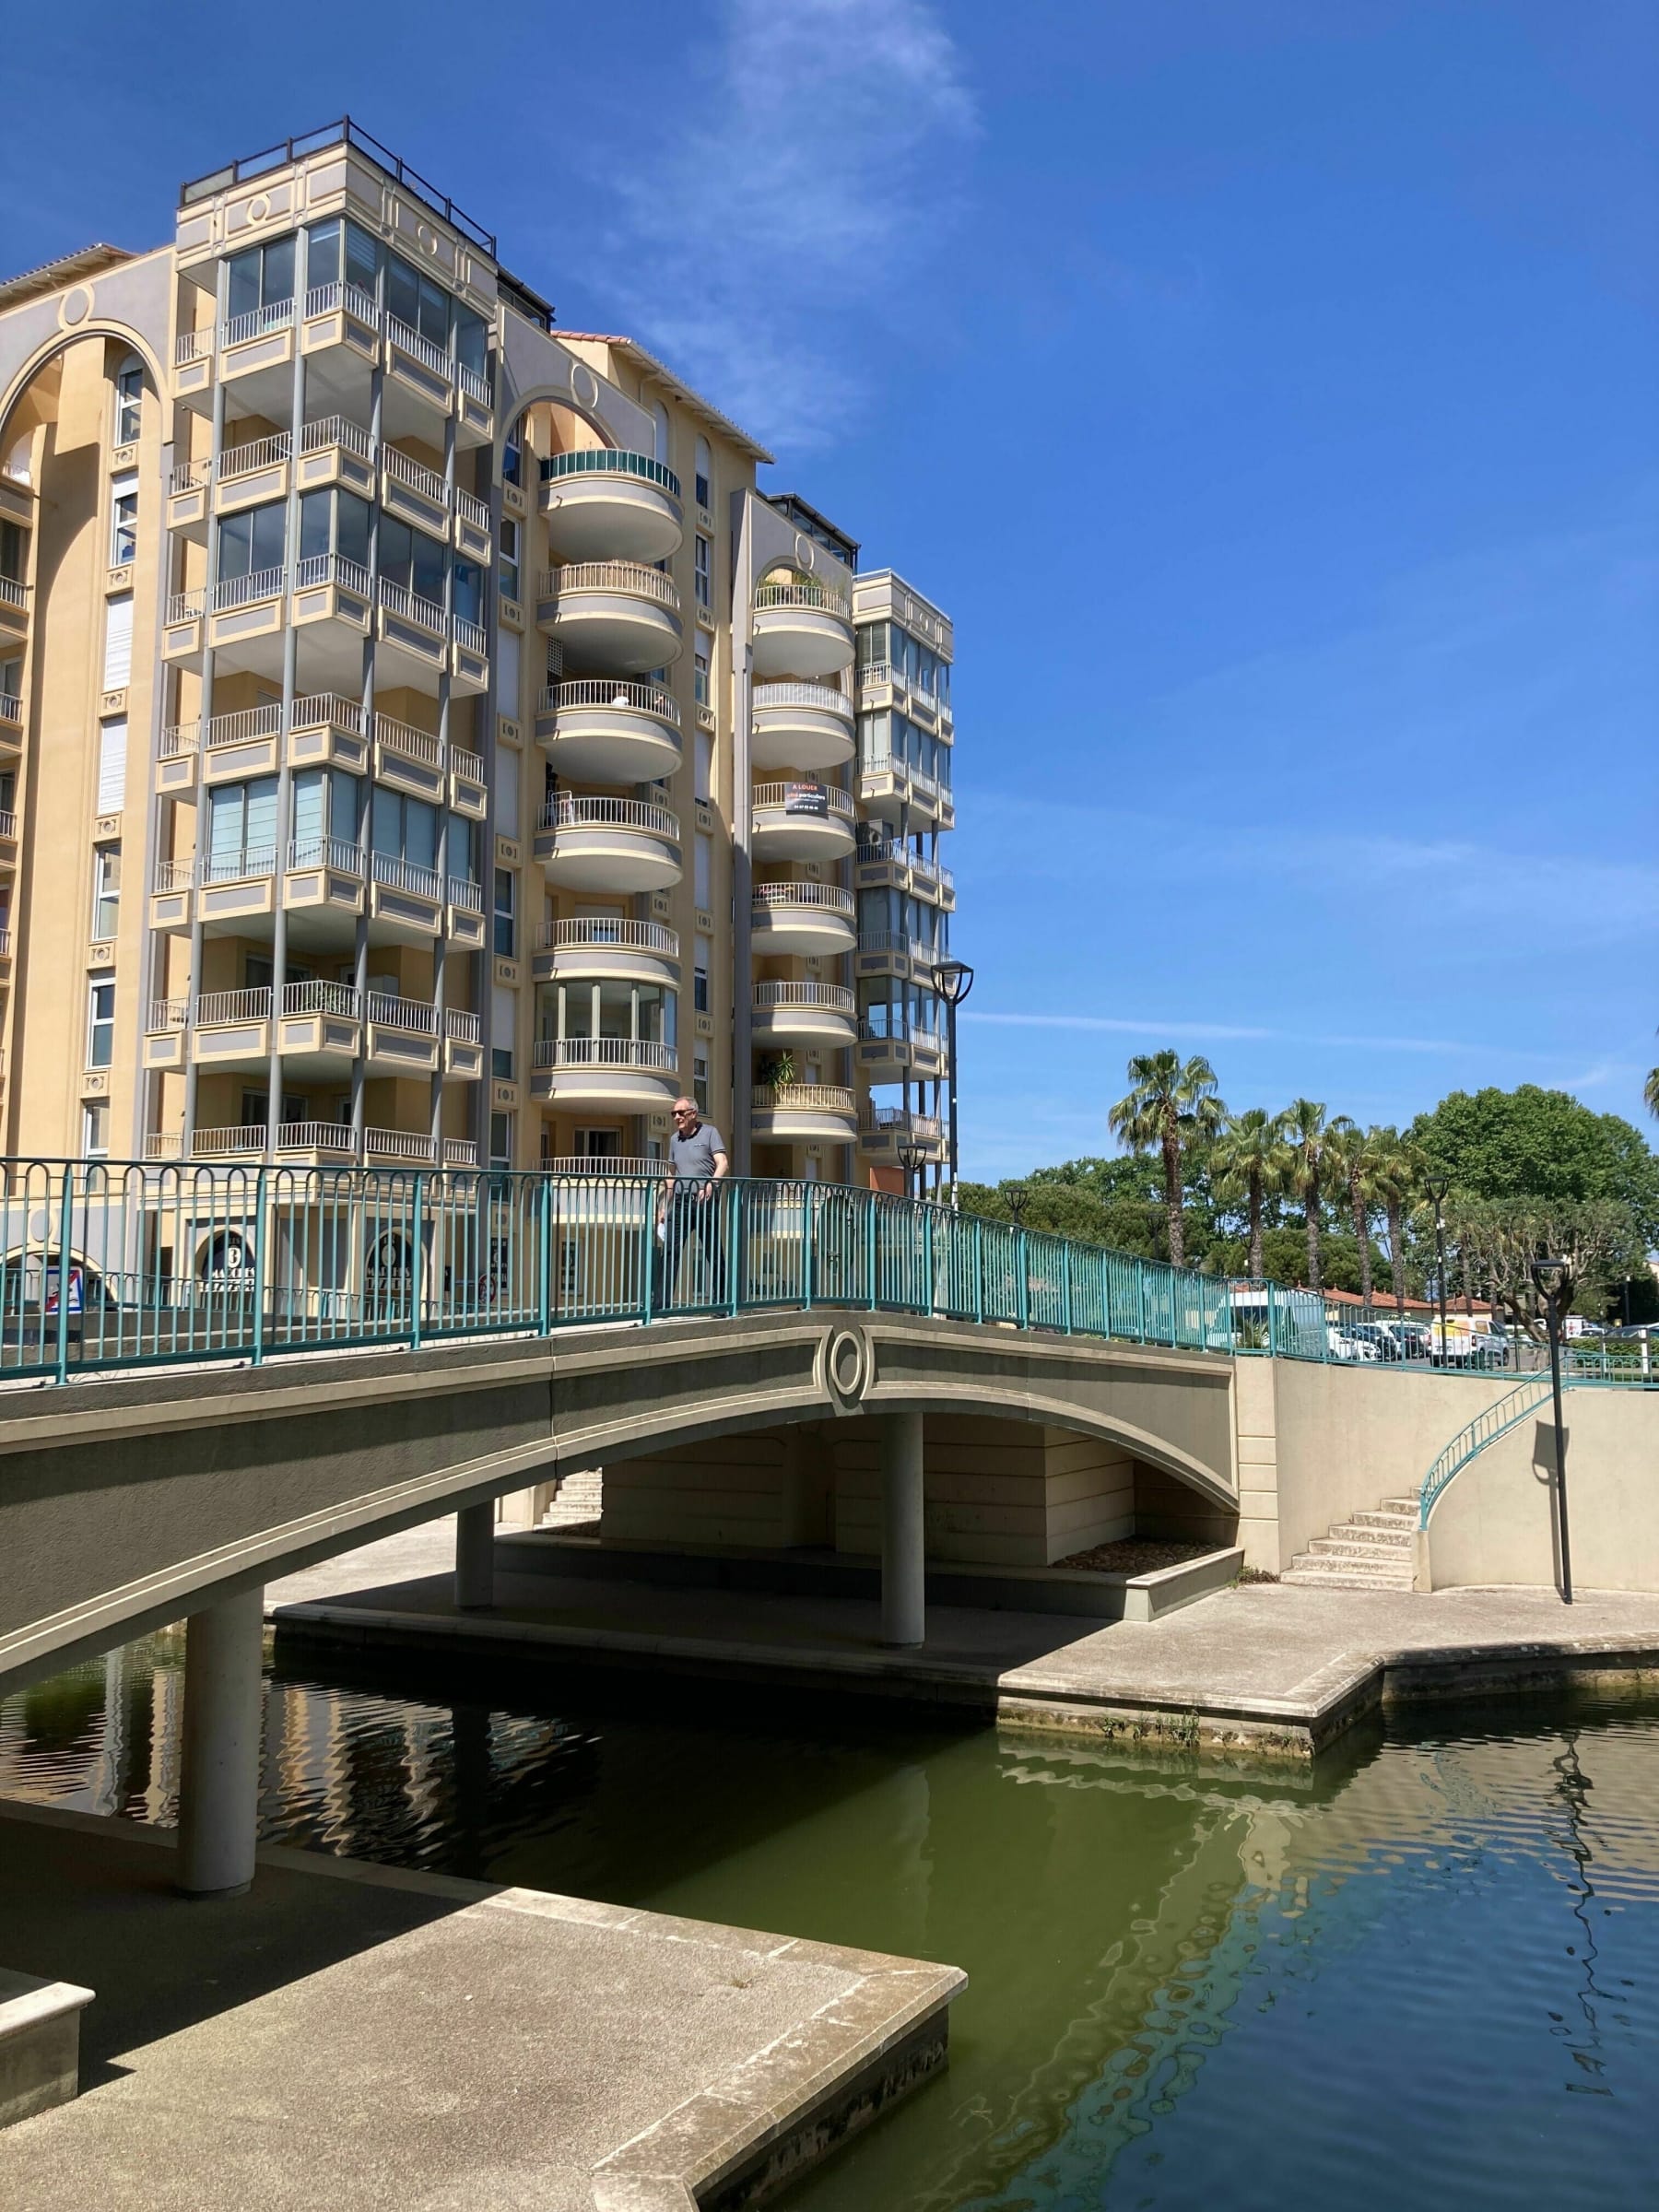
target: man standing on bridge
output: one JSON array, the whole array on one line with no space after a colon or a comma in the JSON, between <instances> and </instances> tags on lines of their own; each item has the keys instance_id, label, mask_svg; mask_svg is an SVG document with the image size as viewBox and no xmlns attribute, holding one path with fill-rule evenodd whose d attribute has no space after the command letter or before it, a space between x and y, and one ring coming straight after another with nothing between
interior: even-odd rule
<instances>
[{"instance_id":1,"label":"man standing on bridge","mask_svg":"<svg viewBox=\"0 0 1659 2212\"><path fill-rule=\"evenodd\" d=\"M688 1243L693 1246L696 1256L691 1295L682 1302L696 1308L722 1303L724 1296L720 1198L716 1187L729 1173L729 1159L721 1133L701 1119L694 1100L681 1096L673 1106L674 1131L669 1147L672 1181L665 1182L657 1206L658 1271L653 1307L660 1312L675 1303L681 1260Z\"/></svg>"}]
</instances>

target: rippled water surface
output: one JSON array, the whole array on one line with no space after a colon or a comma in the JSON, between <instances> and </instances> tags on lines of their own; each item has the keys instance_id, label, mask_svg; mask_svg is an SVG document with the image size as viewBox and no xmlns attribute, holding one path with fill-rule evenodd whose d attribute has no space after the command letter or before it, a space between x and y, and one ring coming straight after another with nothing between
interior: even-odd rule
<instances>
[{"instance_id":1,"label":"rippled water surface","mask_svg":"<svg viewBox=\"0 0 1659 2212\"><path fill-rule=\"evenodd\" d=\"M267 1839L958 1962L972 1978L955 2011L950 2070L806 2182L789 2202L805 2212L1080 2212L1096 2206L1398 2212L1399 2206L1646 2208L1659 2205L1659 1708L1629 1700L1450 1713L1359 1747L1315 1783L1293 1771L1172 1764L804 1700L709 1717L724 1691L616 1688L498 1671L416 1673L384 1664L375 1675L276 1670L270 1683L263 1826ZM0 1792L159 1821L173 1817L182 1646L162 1637L17 1697L0 1710Z\"/></svg>"}]
</instances>

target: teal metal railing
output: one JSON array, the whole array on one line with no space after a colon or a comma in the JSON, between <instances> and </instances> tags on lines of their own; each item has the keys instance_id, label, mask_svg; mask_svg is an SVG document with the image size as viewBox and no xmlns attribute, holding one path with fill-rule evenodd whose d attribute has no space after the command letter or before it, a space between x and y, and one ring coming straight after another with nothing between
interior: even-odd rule
<instances>
[{"instance_id":1,"label":"teal metal railing","mask_svg":"<svg viewBox=\"0 0 1659 2212\"><path fill-rule=\"evenodd\" d=\"M655 1177L188 1162L13 1162L0 1163L0 1376L46 1378L218 1357L262 1362L285 1352L378 1344L417 1346L469 1335L535 1333L604 1322L649 1324L683 1315L836 1307L936 1315L1226 1353L1233 1345L1228 1282L871 1190L808 1182L728 1180L701 1192Z\"/></svg>"},{"instance_id":2,"label":"teal metal railing","mask_svg":"<svg viewBox=\"0 0 1659 2212\"><path fill-rule=\"evenodd\" d=\"M600 474L627 475L654 485L678 500L681 497L681 483L674 471L652 457L618 449L597 448L559 453L542 458L539 476L544 483L570 476Z\"/></svg>"},{"instance_id":3,"label":"teal metal railing","mask_svg":"<svg viewBox=\"0 0 1659 2212\"><path fill-rule=\"evenodd\" d=\"M499 1172L457 1166L326 1167L279 1159L127 1162L0 1161L0 1378L66 1380L75 1374L217 1358L262 1362L286 1352L552 1331L603 1323L649 1324L683 1315L836 1307L932 1315L1197 1351L1343 1362L1366 1340L1361 1324L1334 1324L1320 1295L1211 1276L877 1191L812 1182L729 1179L701 1193L653 1174ZM1653 1385L1646 1372L1603 1352L1567 1355L1571 1379ZM309 1146L324 1125L299 1125ZM1542 1358L1532 1346L1504 1358ZM1395 1371L1409 1365L1403 1335Z\"/></svg>"},{"instance_id":4,"label":"teal metal railing","mask_svg":"<svg viewBox=\"0 0 1659 2212\"><path fill-rule=\"evenodd\" d=\"M1427 1528L1434 1503L1459 1471L1494 1441L1551 1400L1553 1389L1548 1374L1530 1376L1487 1407L1462 1428L1439 1454L1423 1481L1419 1493L1419 1528Z\"/></svg>"}]
</instances>

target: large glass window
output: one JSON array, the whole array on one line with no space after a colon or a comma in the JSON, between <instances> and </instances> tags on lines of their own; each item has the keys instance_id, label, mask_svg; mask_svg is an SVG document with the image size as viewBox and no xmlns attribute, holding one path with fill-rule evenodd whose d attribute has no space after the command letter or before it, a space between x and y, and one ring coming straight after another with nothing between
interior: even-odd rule
<instances>
[{"instance_id":1,"label":"large glass window","mask_svg":"<svg viewBox=\"0 0 1659 2212\"><path fill-rule=\"evenodd\" d=\"M521 599L520 556L520 533L518 524L512 517L502 515L500 527L500 588L507 597L515 601Z\"/></svg>"},{"instance_id":2,"label":"large glass window","mask_svg":"<svg viewBox=\"0 0 1659 2212\"><path fill-rule=\"evenodd\" d=\"M352 846L357 841L360 818L362 779L340 769L312 769L296 772L293 784L293 838L296 848L306 855L316 853L324 840L331 838Z\"/></svg>"},{"instance_id":3,"label":"large glass window","mask_svg":"<svg viewBox=\"0 0 1659 2212\"><path fill-rule=\"evenodd\" d=\"M655 1043L672 1047L677 1041L677 993L656 984L606 981L541 987L537 994L538 1034L578 1040L602 1039Z\"/></svg>"},{"instance_id":4,"label":"large glass window","mask_svg":"<svg viewBox=\"0 0 1659 2212\"><path fill-rule=\"evenodd\" d=\"M483 571L475 563L458 558L453 563L453 612L458 619L481 624L483 618L484 586Z\"/></svg>"},{"instance_id":5,"label":"large glass window","mask_svg":"<svg viewBox=\"0 0 1659 2212\"><path fill-rule=\"evenodd\" d=\"M455 306L454 355L458 363L482 379L487 377L488 326L476 312L457 302Z\"/></svg>"},{"instance_id":6,"label":"large glass window","mask_svg":"<svg viewBox=\"0 0 1659 2212\"><path fill-rule=\"evenodd\" d=\"M312 228L309 233L307 274L308 289L343 281L366 295L370 302L376 299L378 253L375 240L353 221L335 218Z\"/></svg>"},{"instance_id":7,"label":"large glass window","mask_svg":"<svg viewBox=\"0 0 1659 2212\"><path fill-rule=\"evenodd\" d=\"M382 513L380 524L379 565L382 578L412 592L417 596L441 607L444 594L445 549L436 541L401 520Z\"/></svg>"},{"instance_id":8,"label":"large glass window","mask_svg":"<svg viewBox=\"0 0 1659 2212\"><path fill-rule=\"evenodd\" d=\"M218 582L224 582L283 567L285 549L286 502L276 501L223 518L218 532Z\"/></svg>"},{"instance_id":9,"label":"large glass window","mask_svg":"<svg viewBox=\"0 0 1659 2212\"><path fill-rule=\"evenodd\" d=\"M705 510L712 509L712 465L711 450L707 439L699 435L695 448L695 494L697 505Z\"/></svg>"},{"instance_id":10,"label":"large glass window","mask_svg":"<svg viewBox=\"0 0 1659 2212\"><path fill-rule=\"evenodd\" d=\"M371 834L373 852L385 857L401 859L431 871L437 865L439 811L427 802L378 784L373 787Z\"/></svg>"},{"instance_id":11,"label":"large glass window","mask_svg":"<svg viewBox=\"0 0 1659 2212\"><path fill-rule=\"evenodd\" d=\"M89 1160L108 1157L111 1122L111 1107L107 1100L90 1100L84 1103L82 1109L82 1156Z\"/></svg>"},{"instance_id":12,"label":"large glass window","mask_svg":"<svg viewBox=\"0 0 1659 2212\"><path fill-rule=\"evenodd\" d=\"M502 477L504 482L522 488L523 480L523 425L521 421L509 431L505 439L502 465Z\"/></svg>"},{"instance_id":13,"label":"large glass window","mask_svg":"<svg viewBox=\"0 0 1659 2212\"><path fill-rule=\"evenodd\" d=\"M695 1012L712 1013L710 979L712 955L712 941L708 935L700 934L695 940L694 980L693 999Z\"/></svg>"},{"instance_id":14,"label":"large glass window","mask_svg":"<svg viewBox=\"0 0 1659 2212\"><path fill-rule=\"evenodd\" d=\"M444 288L396 255L389 253L385 258L385 304L388 312L432 345L448 353L450 339L451 296Z\"/></svg>"},{"instance_id":15,"label":"large glass window","mask_svg":"<svg viewBox=\"0 0 1659 2212\"><path fill-rule=\"evenodd\" d=\"M497 868L494 873L493 916L493 948L496 955L507 959L516 958L516 878L511 870Z\"/></svg>"},{"instance_id":16,"label":"large glass window","mask_svg":"<svg viewBox=\"0 0 1659 2212\"><path fill-rule=\"evenodd\" d=\"M291 235L236 254L229 258L227 312L229 320L260 310L270 310L293 300L295 267L295 238Z\"/></svg>"},{"instance_id":17,"label":"large glass window","mask_svg":"<svg viewBox=\"0 0 1659 2212\"><path fill-rule=\"evenodd\" d=\"M221 877L243 872L251 874L266 872L274 865L277 822L278 778L270 775L234 784L212 786L209 791L209 858L213 874Z\"/></svg>"},{"instance_id":18,"label":"large glass window","mask_svg":"<svg viewBox=\"0 0 1659 2212\"><path fill-rule=\"evenodd\" d=\"M699 606L708 609L712 605L712 542L700 534L695 535L695 559L694 579L696 601Z\"/></svg>"},{"instance_id":19,"label":"large glass window","mask_svg":"<svg viewBox=\"0 0 1659 2212\"><path fill-rule=\"evenodd\" d=\"M300 559L306 559L333 553L365 569L369 559L371 510L368 502L347 491L329 489L302 494L300 502Z\"/></svg>"},{"instance_id":20,"label":"large glass window","mask_svg":"<svg viewBox=\"0 0 1659 2212\"><path fill-rule=\"evenodd\" d=\"M470 884L478 882L476 856L477 826L470 818L451 813L449 817L445 856L447 872L453 879Z\"/></svg>"}]
</instances>

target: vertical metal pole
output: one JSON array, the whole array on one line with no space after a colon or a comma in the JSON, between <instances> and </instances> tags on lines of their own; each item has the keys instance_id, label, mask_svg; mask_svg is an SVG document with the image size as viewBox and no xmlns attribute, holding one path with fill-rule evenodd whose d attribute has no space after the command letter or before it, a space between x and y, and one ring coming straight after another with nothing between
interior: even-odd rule
<instances>
[{"instance_id":1,"label":"vertical metal pole","mask_svg":"<svg viewBox=\"0 0 1659 2212\"><path fill-rule=\"evenodd\" d=\"M982 1325L984 1302L983 1292L984 1277L983 1261L983 1218L976 1216L974 1221L974 1320ZM953 1212L955 1209L955 1190L953 1182L952 1195Z\"/></svg>"},{"instance_id":2,"label":"vertical metal pole","mask_svg":"<svg viewBox=\"0 0 1659 2212\"><path fill-rule=\"evenodd\" d=\"M877 1194L873 1188L866 1195L866 1226L867 1253L866 1258L867 1300L870 1310L876 1310L877 1302Z\"/></svg>"},{"instance_id":3,"label":"vertical metal pole","mask_svg":"<svg viewBox=\"0 0 1659 2212\"><path fill-rule=\"evenodd\" d=\"M747 1180L729 1178L724 1187L729 1194L724 1208L726 1218L723 1232L724 1265L726 1274L725 1302L728 1315L735 1318L740 1308L742 1257L741 1242L745 1195L748 1187Z\"/></svg>"},{"instance_id":4,"label":"vertical metal pole","mask_svg":"<svg viewBox=\"0 0 1659 2212\"><path fill-rule=\"evenodd\" d=\"M413 1246L411 1257L411 1349L421 1349L424 1313L425 1271L424 1238L425 1230L425 1174L417 1170L414 1180L413 1230Z\"/></svg>"},{"instance_id":5,"label":"vertical metal pole","mask_svg":"<svg viewBox=\"0 0 1659 2212\"><path fill-rule=\"evenodd\" d=\"M953 1212L959 1209L958 1181L958 1080L957 1059L957 1009L954 998L947 997L947 1013L949 1104L948 1109L948 1147L950 1180L950 1202Z\"/></svg>"},{"instance_id":6,"label":"vertical metal pole","mask_svg":"<svg viewBox=\"0 0 1659 2212\"><path fill-rule=\"evenodd\" d=\"M926 1287L926 1298L925 1312L931 1315L936 1312L938 1303L934 1252L935 1222L932 1206L924 1206L923 1211L924 1279Z\"/></svg>"},{"instance_id":7,"label":"vertical metal pole","mask_svg":"<svg viewBox=\"0 0 1659 2212\"><path fill-rule=\"evenodd\" d=\"M63 1192L60 1210L56 1363L56 1381L66 1384L68 1366L68 1317L71 1291L71 1241L73 1231L73 1206L74 1168L66 1162L63 1171Z\"/></svg>"},{"instance_id":8,"label":"vertical metal pole","mask_svg":"<svg viewBox=\"0 0 1659 2212\"><path fill-rule=\"evenodd\" d=\"M1016 1236L1017 1284L1017 1312L1018 1326L1023 1330L1030 1327L1029 1298L1030 1287L1028 1234L1022 1228L1018 1228Z\"/></svg>"},{"instance_id":9,"label":"vertical metal pole","mask_svg":"<svg viewBox=\"0 0 1659 2212\"><path fill-rule=\"evenodd\" d=\"M1063 1324L1065 1334L1069 1336L1074 1331L1073 1306L1073 1246L1069 1238L1063 1243Z\"/></svg>"},{"instance_id":10,"label":"vertical metal pole","mask_svg":"<svg viewBox=\"0 0 1659 2212\"><path fill-rule=\"evenodd\" d=\"M263 1363L265 1349L265 1320L266 1293L269 1277L267 1248L266 1181L268 1171L263 1164L256 1172L255 1188L253 1316L253 1364L256 1367Z\"/></svg>"},{"instance_id":11,"label":"vertical metal pole","mask_svg":"<svg viewBox=\"0 0 1659 2212\"><path fill-rule=\"evenodd\" d=\"M642 1283L641 1307L641 1324L649 1325L654 1317L656 1254L656 1211L659 1193L655 1186L648 1184L644 1195L641 1245ZM668 1194L669 1186L665 1183L662 1187L665 1197ZM664 1282L665 1295L672 1287ZM550 1261L545 1260L543 1265L550 1266Z\"/></svg>"},{"instance_id":12,"label":"vertical metal pole","mask_svg":"<svg viewBox=\"0 0 1659 2212\"><path fill-rule=\"evenodd\" d=\"M551 1332L551 1272L550 1256L552 1238L551 1203L551 1179L544 1174L540 1179L537 1202L537 1246L536 1269L538 1333L545 1335ZM649 1270L647 1266L645 1298L649 1300ZM647 1203L647 1224L649 1229L651 1208Z\"/></svg>"},{"instance_id":13,"label":"vertical metal pole","mask_svg":"<svg viewBox=\"0 0 1659 2212\"><path fill-rule=\"evenodd\" d=\"M803 1309L809 1312L813 1309L816 1283L816 1182L806 1182L802 1184L802 1250L801 1278Z\"/></svg>"},{"instance_id":14,"label":"vertical metal pole","mask_svg":"<svg viewBox=\"0 0 1659 2212\"><path fill-rule=\"evenodd\" d=\"M1547 1320L1551 1369L1555 1445L1555 1476L1559 1517L1563 1603L1570 1605L1573 1603L1566 1474L1566 1433L1564 1429L1559 1350L1560 1327L1559 1291L1547 1296Z\"/></svg>"}]
</instances>

